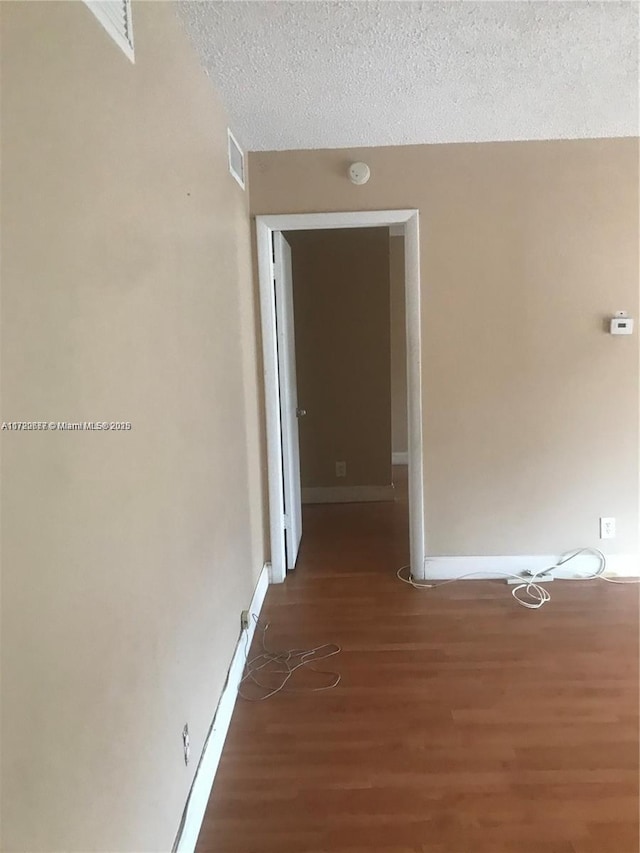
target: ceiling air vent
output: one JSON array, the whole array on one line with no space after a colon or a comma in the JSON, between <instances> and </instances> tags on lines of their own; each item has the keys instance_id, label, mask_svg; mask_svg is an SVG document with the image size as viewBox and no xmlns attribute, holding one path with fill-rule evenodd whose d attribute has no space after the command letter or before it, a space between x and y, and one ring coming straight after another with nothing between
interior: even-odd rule
<instances>
[{"instance_id":1,"label":"ceiling air vent","mask_svg":"<svg viewBox=\"0 0 640 853\"><path fill-rule=\"evenodd\" d=\"M112 38L130 60L134 63L134 49L132 23L131 4L130 0L84 0L85 3Z\"/></svg>"},{"instance_id":2,"label":"ceiling air vent","mask_svg":"<svg viewBox=\"0 0 640 853\"><path fill-rule=\"evenodd\" d=\"M245 173L244 154L239 144L233 135L230 129L228 129L228 156L230 173L244 190L245 188Z\"/></svg>"}]
</instances>

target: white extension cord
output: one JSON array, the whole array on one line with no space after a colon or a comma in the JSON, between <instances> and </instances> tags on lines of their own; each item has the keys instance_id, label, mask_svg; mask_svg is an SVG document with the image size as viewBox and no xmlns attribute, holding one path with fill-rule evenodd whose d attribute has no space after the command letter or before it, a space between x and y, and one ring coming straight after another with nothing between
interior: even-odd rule
<instances>
[{"instance_id":1,"label":"white extension cord","mask_svg":"<svg viewBox=\"0 0 640 853\"><path fill-rule=\"evenodd\" d=\"M511 590L512 595L520 605L529 609L538 609L551 600L551 595L548 589L541 585L544 576L548 579L583 580L590 580L599 579L612 583L626 584L639 582L635 579L629 580L621 580L608 578L603 575L606 569L606 557L598 548L584 547L569 553L561 558L555 565L536 571L531 570L521 574L497 572L495 574L520 583ZM551 574L560 569L579 555L585 553L590 553L599 558L599 565L596 571L591 575L566 577ZM482 575L486 578L487 570L466 573L452 579L438 582L423 581L415 580L410 574L410 566L404 565L397 572L397 577L403 582L412 586L417 589L433 589L477 575ZM402 574L406 568L409 572L406 577Z\"/></svg>"},{"instance_id":2,"label":"white extension cord","mask_svg":"<svg viewBox=\"0 0 640 853\"><path fill-rule=\"evenodd\" d=\"M305 667L314 672L332 677L332 683L324 686L297 689L304 692L317 692L331 689L337 686L341 678L340 674L316 669L311 665L341 652L341 647L336 644L326 644L308 649L294 649L275 652L266 648L266 633L271 623L267 623L262 626L262 652L246 661L244 673L239 685L238 694L247 701L262 701L284 690L289 681L297 670ZM249 695L242 687L251 682L258 690L256 695ZM260 620L253 614L256 625L260 626ZM273 684L274 674L279 683ZM248 658L248 649L245 649L245 658Z\"/></svg>"}]
</instances>

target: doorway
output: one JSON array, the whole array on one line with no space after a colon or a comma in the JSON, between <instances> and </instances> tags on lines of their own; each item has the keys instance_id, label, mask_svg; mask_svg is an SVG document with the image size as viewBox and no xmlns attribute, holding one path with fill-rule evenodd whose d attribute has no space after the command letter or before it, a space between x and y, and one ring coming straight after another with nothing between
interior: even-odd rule
<instances>
[{"instance_id":1,"label":"doorway","mask_svg":"<svg viewBox=\"0 0 640 853\"><path fill-rule=\"evenodd\" d=\"M288 570L294 566L301 532L299 513L300 492L297 419L301 414L296 397L292 284L287 244L281 232L330 229L387 227L404 236L405 269L407 417L408 453L408 486L411 572L414 577L423 579L425 558L424 531L424 489L422 437L421 343L418 210L399 210L265 216L256 217L265 389L271 553L271 582L284 582Z\"/></svg>"}]
</instances>

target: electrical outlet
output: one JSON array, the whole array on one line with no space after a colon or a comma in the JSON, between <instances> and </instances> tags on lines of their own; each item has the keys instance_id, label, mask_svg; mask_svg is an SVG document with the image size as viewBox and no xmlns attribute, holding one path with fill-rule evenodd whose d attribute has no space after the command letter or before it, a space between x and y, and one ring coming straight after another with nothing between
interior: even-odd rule
<instances>
[{"instance_id":1,"label":"electrical outlet","mask_svg":"<svg viewBox=\"0 0 640 853\"><path fill-rule=\"evenodd\" d=\"M190 740L188 724L185 724L182 734L183 746L184 757L185 765L188 765L189 761L190 753Z\"/></svg>"},{"instance_id":2,"label":"electrical outlet","mask_svg":"<svg viewBox=\"0 0 640 853\"><path fill-rule=\"evenodd\" d=\"M248 610L242 610L241 613L241 630L247 630L249 626L249 621L250 615Z\"/></svg>"},{"instance_id":3,"label":"electrical outlet","mask_svg":"<svg viewBox=\"0 0 640 853\"><path fill-rule=\"evenodd\" d=\"M616 519L613 517L600 517L600 539L614 539L616 536Z\"/></svg>"},{"instance_id":4,"label":"electrical outlet","mask_svg":"<svg viewBox=\"0 0 640 853\"><path fill-rule=\"evenodd\" d=\"M337 478L346 477L346 461L336 461L335 466L335 473Z\"/></svg>"}]
</instances>

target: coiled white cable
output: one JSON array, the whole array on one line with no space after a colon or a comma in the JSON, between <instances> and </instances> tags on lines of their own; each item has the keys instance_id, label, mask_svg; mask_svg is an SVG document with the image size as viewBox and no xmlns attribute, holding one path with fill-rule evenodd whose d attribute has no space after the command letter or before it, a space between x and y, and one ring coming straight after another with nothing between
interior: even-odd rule
<instances>
[{"instance_id":1,"label":"coiled white cable","mask_svg":"<svg viewBox=\"0 0 640 853\"><path fill-rule=\"evenodd\" d=\"M310 665L341 653L341 647L336 644L325 644L309 649L294 649L276 652L266 649L266 633L271 623L265 623L262 627L262 652L246 661L244 673L239 685L238 694L247 701L263 701L282 691L298 669L305 667L318 674L332 676L332 684L318 687L299 688L295 690L306 692L317 692L331 689L337 686L342 676L336 672L318 670ZM261 695L248 695L242 686L250 682L262 691L267 691ZM269 684L263 683L274 675L279 676L280 682L273 688L273 678ZM256 626L260 626L262 621L253 615ZM245 659L248 655L248 649L245 647ZM248 643L248 635L244 643Z\"/></svg>"},{"instance_id":2,"label":"coiled white cable","mask_svg":"<svg viewBox=\"0 0 640 853\"><path fill-rule=\"evenodd\" d=\"M491 573L503 577L523 581L518 585L512 588L511 594L520 605L529 609L539 609L552 599L548 589L536 582L536 578L552 573L561 568L581 554L590 553L599 558L599 566L592 575L561 577L554 575L557 579L576 580L587 580L600 579L608 582L621 584L638 583L638 579L621 580L604 577L604 573L606 569L606 556L597 548L586 547L577 549L565 555L554 565L537 571L529 571L527 575L501 572ZM417 589L433 589L468 578L481 574L486 579L487 571L476 571L463 574L453 579L437 582L415 580L410 573L410 566L406 565L397 570L397 576L401 581L412 586ZM408 569L409 573L405 577L402 573Z\"/></svg>"},{"instance_id":3,"label":"coiled white cable","mask_svg":"<svg viewBox=\"0 0 640 853\"><path fill-rule=\"evenodd\" d=\"M511 591L512 596L523 606L529 609L538 609L550 600L550 594L548 590L536 583L533 575L532 578L514 587ZM463 580L474 576L481 575L486 579L487 571L481 571L469 572L448 580L434 582L415 580L409 573L406 577L401 573L411 567L406 565L397 570L397 576L401 581L410 585L417 589L433 589ZM510 573L497 573L491 573L502 577L523 580L523 576ZM524 595L528 596L529 600L519 597L518 592L524 589Z\"/></svg>"}]
</instances>

